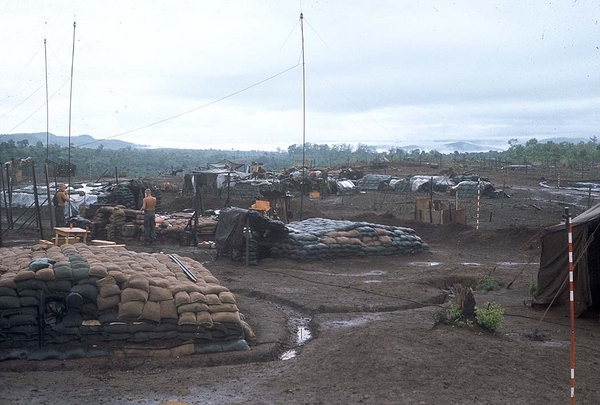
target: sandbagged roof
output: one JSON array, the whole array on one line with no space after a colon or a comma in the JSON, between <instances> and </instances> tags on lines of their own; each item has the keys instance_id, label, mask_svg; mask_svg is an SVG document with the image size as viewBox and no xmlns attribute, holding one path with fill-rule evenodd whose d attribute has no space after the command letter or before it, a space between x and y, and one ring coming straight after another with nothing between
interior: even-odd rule
<instances>
[{"instance_id":1,"label":"sandbagged roof","mask_svg":"<svg viewBox=\"0 0 600 405\"><path fill-rule=\"evenodd\" d=\"M94 342L120 341L143 342L167 339L210 343L243 339L248 334L252 335L250 327L241 319L234 295L203 266L194 260L176 255L136 253L122 247L104 248L79 244L46 248L39 245L32 248L0 248L0 348L34 346L38 344L41 329L45 343L60 343L69 341ZM198 281L192 281L173 259L180 261ZM41 303L44 313L43 320L36 314Z\"/></svg>"},{"instance_id":2,"label":"sandbagged roof","mask_svg":"<svg viewBox=\"0 0 600 405\"><path fill-rule=\"evenodd\" d=\"M409 228L343 220L335 220L320 218L313 218L287 225L291 232L287 235L274 235L272 239L266 238L260 243L270 246L272 256L304 260L314 260L332 257L412 254L428 250L429 246L423 242L413 229Z\"/></svg>"}]
</instances>

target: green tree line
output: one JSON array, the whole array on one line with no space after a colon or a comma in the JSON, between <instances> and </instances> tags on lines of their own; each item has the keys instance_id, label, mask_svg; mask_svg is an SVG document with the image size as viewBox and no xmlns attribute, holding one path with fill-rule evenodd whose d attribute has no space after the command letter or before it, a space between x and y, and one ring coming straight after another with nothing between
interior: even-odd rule
<instances>
[{"instance_id":1,"label":"green tree line","mask_svg":"<svg viewBox=\"0 0 600 405\"><path fill-rule=\"evenodd\" d=\"M39 165L43 165L46 160L63 164L69 161L77 167L76 177L98 178L103 175L110 177L115 175L115 168L119 176L141 177L171 174L173 170L188 173L206 168L208 163L215 162L225 159L248 164L254 161L263 163L267 170L278 170L301 165L303 155L308 166L318 168L348 166L364 166L384 158L392 163L409 161L422 163L426 162L448 164L460 162L473 165L483 162L496 162L500 165L513 164L529 164L548 167L565 166L573 168L596 167L600 160L600 147L595 136L586 142L573 143L567 142L540 142L534 137L523 144L512 138L508 143L509 147L506 151L495 151L471 153L463 153L457 152L444 154L437 151L427 151L416 149L408 151L398 147L381 152L370 146L360 144L355 147L349 144L326 145L328 144L305 143L304 149L301 144L290 145L286 150L278 149L274 151L243 151L206 149L202 150L186 149L149 149L125 148L117 150L105 149L102 144L95 148L46 146L40 141L31 146L27 140L0 142L0 162L8 162L11 158L20 159L30 157Z\"/></svg>"}]
</instances>

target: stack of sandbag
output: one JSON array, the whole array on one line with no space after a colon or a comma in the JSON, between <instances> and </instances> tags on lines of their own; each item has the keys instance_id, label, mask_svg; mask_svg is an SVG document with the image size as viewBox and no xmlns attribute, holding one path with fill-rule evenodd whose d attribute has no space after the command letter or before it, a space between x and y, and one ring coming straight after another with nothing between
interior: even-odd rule
<instances>
[{"instance_id":1,"label":"stack of sandbag","mask_svg":"<svg viewBox=\"0 0 600 405\"><path fill-rule=\"evenodd\" d=\"M117 206L103 206L98 209L92 221L92 237L99 239L114 240L119 237L130 238L134 238L143 233L143 211L127 208L118 204Z\"/></svg>"},{"instance_id":2,"label":"stack of sandbag","mask_svg":"<svg viewBox=\"0 0 600 405\"><path fill-rule=\"evenodd\" d=\"M46 272L39 274L29 271L21 273L21 268L27 269L33 258L42 258L44 254L35 254L28 249L14 248L1 249L0 276L0 348L5 347L8 336L6 332L10 327L11 335L23 345L36 343L38 333L38 293L35 289L26 287L32 287L37 284L45 286L45 281L41 279L54 277Z\"/></svg>"},{"instance_id":3,"label":"stack of sandbag","mask_svg":"<svg viewBox=\"0 0 600 405\"><path fill-rule=\"evenodd\" d=\"M102 206L97 209L92 220L92 237L98 239L107 239L107 232L106 227L109 223L110 217L114 209L114 206Z\"/></svg>"},{"instance_id":4,"label":"stack of sandbag","mask_svg":"<svg viewBox=\"0 0 600 405\"><path fill-rule=\"evenodd\" d=\"M161 235L167 237L176 237L180 235L185 229L190 220L189 218L173 218L169 219L165 219L157 225L156 234Z\"/></svg>"},{"instance_id":5,"label":"stack of sandbag","mask_svg":"<svg viewBox=\"0 0 600 405\"><path fill-rule=\"evenodd\" d=\"M124 209L123 211L125 215L125 222L128 224L138 225L143 227L144 221L144 212L141 210L128 209Z\"/></svg>"},{"instance_id":6,"label":"stack of sandbag","mask_svg":"<svg viewBox=\"0 0 600 405\"><path fill-rule=\"evenodd\" d=\"M119 206L115 206L111 216L109 220L111 224L116 225L114 226L120 227L126 224L126 217L125 212L123 207Z\"/></svg>"},{"instance_id":7,"label":"stack of sandbag","mask_svg":"<svg viewBox=\"0 0 600 405\"><path fill-rule=\"evenodd\" d=\"M114 341L147 342L168 339L206 343L240 340L253 335L250 327L242 320L233 294L199 263L189 258L174 256L198 281L193 282L178 263L168 255L129 252L124 248L102 248L78 244L46 248L38 245L32 249L0 248L0 348L33 346L39 344L40 336L48 344L75 341L98 343Z\"/></svg>"},{"instance_id":8,"label":"stack of sandbag","mask_svg":"<svg viewBox=\"0 0 600 405\"><path fill-rule=\"evenodd\" d=\"M216 216L203 216L199 218L198 227L198 231L202 233L209 234L214 234L218 223L218 220Z\"/></svg>"},{"instance_id":9,"label":"stack of sandbag","mask_svg":"<svg viewBox=\"0 0 600 405\"><path fill-rule=\"evenodd\" d=\"M305 260L311 260L331 257L360 256L393 255L418 253L429 249L428 245L421 240L412 229L408 228L374 224L365 222L357 222L316 218L313 218L287 225L291 232L287 235L279 234L261 240L261 244L270 247L271 256Z\"/></svg>"},{"instance_id":10,"label":"stack of sandbag","mask_svg":"<svg viewBox=\"0 0 600 405\"><path fill-rule=\"evenodd\" d=\"M158 224L156 231L157 236L167 238L178 239L185 230L191 218L179 218L176 217L172 218L167 218ZM198 232L206 234L210 233L214 234L218 221L215 216L202 216L198 218ZM193 219L192 220L192 227L194 226Z\"/></svg>"},{"instance_id":11,"label":"stack of sandbag","mask_svg":"<svg viewBox=\"0 0 600 405\"><path fill-rule=\"evenodd\" d=\"M257 235L254 235L248 239L248 247L245 246L245 240L241 247L236 247L232 248L226 252L224 252L226 256L235 261L246 262L250 265L254 266L258 265L258 261L260 260L260 243L258 239L257 240ZM246 254L249 257L246 261Z\"/></svg>"}]
</instances>

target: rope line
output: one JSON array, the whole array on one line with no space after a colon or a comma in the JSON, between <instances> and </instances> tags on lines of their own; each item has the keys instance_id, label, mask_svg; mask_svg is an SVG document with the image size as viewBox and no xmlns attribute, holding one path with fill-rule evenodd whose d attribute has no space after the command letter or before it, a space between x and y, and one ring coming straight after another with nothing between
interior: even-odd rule
<instances>
[{"instance_id":1,"label":"rope line","mask_svg":"<svg viewBox=\"0 0 600 405\"><path fill-rule=\"evenodd\" d=\"M217 103L251 89L275 78L297 67L299 65L297 64L258 82L222 97L192 109L158 121L136 128L114 135L79 145L77 147L83 147L88 145L122 136L130 133L135 132L166 122L207 107Z\"/></svg>"},{"instance_id":2,"label":"rope line","mask_svg":"<svg viewBox=\"0 0 600 405\"><path fill-rule=\"evenodd\" d=\"M28 120L36 113L47 104L45 102L41 105L33 112L26 118L14 127L8 131L7 132L6 134L0 135L0 139L5 136L9 135L9 133L13 131ZM69 82L70 78L67 78L65 82L54 92L50 98L51 99Z\"/></svg>"},{"instance_id":3,"label":"rope line","mask_svg":"<svg viewBox=\"0 0 600 405\"><path fill-rule=\"evenodd\" d=\"M366 111L355 102L347 96L347 95L337 88L324 77L317 72L309 65L309 69L319 76L322 79L331 87L349 101L349 102L366 115L374 122L378 125L390 135L398 142L401 142L401 140Z\"/></svg>"},{"instance_id":4,"label":"rope line","mask_svg":"<svg viewBox=\"0 0 600 405\"><path fill-rule=\"evenodd\" d=\"M45 84L44 83L41 85L36 89L28 96L24 99L18 104L14 107L1 116L0 115L0 119L2 119L19 107L24 103L42 88L43 88ZM7 135L5 134L6 135L1 135L3 136Z\"/></svg>"}]
</instances>

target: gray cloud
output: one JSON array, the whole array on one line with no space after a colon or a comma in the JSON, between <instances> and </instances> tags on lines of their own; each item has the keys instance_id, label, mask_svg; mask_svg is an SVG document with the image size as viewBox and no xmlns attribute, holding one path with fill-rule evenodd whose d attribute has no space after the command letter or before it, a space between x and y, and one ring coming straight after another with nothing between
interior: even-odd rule
<instances>
[{"instance_id":1,"label":"gray cloud","mask_svg":"<svg viewBox=\"0 0 600 405\"><path fill-rule=\"evenodd\" d=\"M586 1L548 3L543 1L470 2L401 2L391 1L304 2L306 43L308 141L315 143L366 143L402 146L418 140L501 139L559 136L591 137L598 127L600 99L599 3ZM197 108L252 85L298 63L300 54L299 5L273 2L145 2L109 0L101 3L78 3L73 112L73 131L98 137L115 136ZM48 37L50 93L58 92L50 103L51 132L66 135L69 90L64 84L70 71L73 10L72 1L60 1L38 7L28 0L18 0L6 5L0 16L0 52L11 57L0 60L0 95L0 132L38 132L46 126L45 108L33 113L45 103L44 91L32 92L44 84L42 39ZM301 66L238 95L177 118L118 138L158 146L194 147L198 146L284 148L301 140Z\"/></svg>"}]
</instances>

